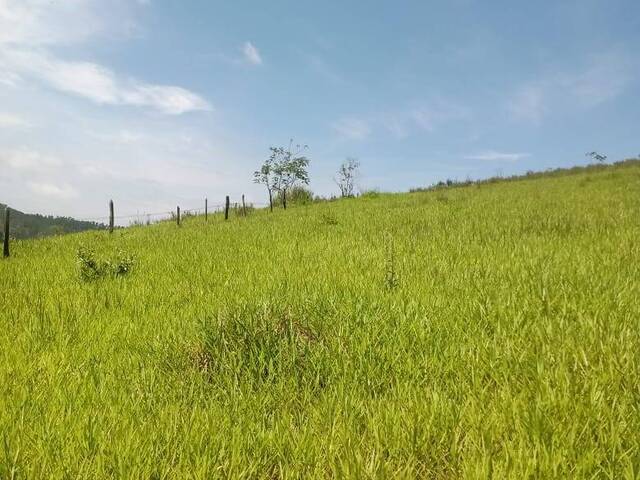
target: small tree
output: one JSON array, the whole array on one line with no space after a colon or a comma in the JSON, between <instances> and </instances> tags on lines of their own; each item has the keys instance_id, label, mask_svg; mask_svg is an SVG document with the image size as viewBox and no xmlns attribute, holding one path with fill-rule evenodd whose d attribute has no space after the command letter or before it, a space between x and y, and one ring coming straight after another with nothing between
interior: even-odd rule
<instances>
[{"instance_id":1,"label":"small tree","mask_svg":"<svg viewBox=\"0 0 640 480\"><path fill-rule=\"evenodd\" d=\"M254 183L265 185L268 191L269 199L270 211L273 211L273 191L275 188L276 179L274 170L275 156L274 148L271 148L272 152L271 156L266 160L259 170L254 172Z\"/></svg>"},{"instance_id":2,"label":"small tree","mask_svg":"<svg viewBox=\"0 0 640 480\"><path fill-rule=\"evenodd\" d=\"M284 210L287 206L286 199L287 191L299 184L309 185L309 179L308 170L309 159L301 153L309 147L298 145L293 146L293 140L291 140L288 148L280 147L271 147L272 154L270 158L273 162L274 184L273 188L281 194Z\"/></svg>"},{"instance_id":3,"label":"small tree","mask_svg":"<svg viewBox=\"0 0 640 480\"><path fill-rule=\"evenodd\" d=\"M340 189L342 197L350 197L354 196L355 191L355 182L359 169L360 164L358 160L354 158L347 158L341 165L334 180Z\"/></svg>"},{"instance_id":4,"label":"small tree","mask_svg":"<svg viewBox=\"0 0 640 480\"><path fill-rule=\"evenodd\" d=\"M585 154L585 156L590 157L600 163L604 163L606 161L607 157L608 156L599 153L595 151L593 151Z\"/></svg>"}]
</instances>

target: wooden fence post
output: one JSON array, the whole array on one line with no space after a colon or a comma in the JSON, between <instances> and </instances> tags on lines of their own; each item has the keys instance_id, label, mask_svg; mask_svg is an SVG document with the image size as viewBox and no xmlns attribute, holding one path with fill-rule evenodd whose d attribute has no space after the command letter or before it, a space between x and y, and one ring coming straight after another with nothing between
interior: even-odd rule
<instances>
[{"instance_id":1,"label":"wooden fence post","mask_svg":"<svg viewBox=\"0 0 640 480\"><path fill-rule=\"evenodd\" d=\"M109 205L110 214L109 215L109 232L113 234L114 226L114 205L113 200L110 200Z\"/></svg>"},{"instance_id":2,"label":"wooden fence post","mask_svg":"<svg viewBox=\"0 0 640 480\"><path fill-rule=\"evenodd\" d=\"M229 215L229 211L230 201L229 196L226 196L225 205L225 220L228 220Z\"/></svg>"},{"instance_id":3,"label":"wooden fence post","mask_svg":"<svg viewBox=\"0 0 640 480\"><path fill-rule=\"evenodd\" d=\"M243 216L246 216L245 196L243 193L242 195L242 206Z\"/></svg>"},{"instance_id":4,"label":"wooden fence post","mask_svg":"<svg viewBox=\"0 0 640 480\"><path fill-rule=\"evenodd\" d=\"M4 232L3 253L3 257L6 258L10 256L9 245L9 240L10 218L10 208L7 206L5 210L5 219Z\"/></svg>"},{"instance_id":5,"label":"wooden fence post","mask_svg":"<svg viewBox=\"0 0 640 480\"><path fill-rule=\"evenodd\" d=\"M180 208L181 207L177 206L177 225L180 226Z\"/></svg>"},{"instance_id":6,"label":"wooden fence post","mask_svg":"<svg viewBox=\"0 0 640 480\"><path fill-rule=\"evenodd\" d=\"M208 200L209 199L205 198L205 221L209 220L208 219Z\"/></svg>"}]
</instances>

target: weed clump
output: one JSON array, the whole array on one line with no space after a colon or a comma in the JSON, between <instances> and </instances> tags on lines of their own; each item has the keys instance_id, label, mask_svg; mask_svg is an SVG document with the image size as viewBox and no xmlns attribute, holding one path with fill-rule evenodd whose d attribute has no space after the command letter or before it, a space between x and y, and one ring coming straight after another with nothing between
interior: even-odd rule
<instances>
[{"instance_id":1,"label":"weed clump","mask_svg":"<svg viewBox=\"0 0 640 480\"><path fill-rule=\"evenodd\" d=\"M389 290L393 290L399 285L399 281L396 262L396 256L394 238L391 234L386 234L385 239L385 285Z\"/></svg>"},{"instance_id":2,"label":"weed clump","mask_svg":"<svg viewBox=\"0 0 640 480\"><path fill-rule=\"evenodd\" d=\"M329 360L325 343L314 327L295 317L288 311L274 311L270 309L254 311L243 309L237 312L220 314L216 319L207 319L202 323L200 340L189 348L188 355L192 366L208 377L212 382L227 381L231 380L234 384L243 384L253 388L293 381L301 387L320 388L326 385L328 377Z\"/></svg>"},{"instance_id":3,"label":"weed clump","mask_svg":"<svg viewBox=\"0 0 640 480\"><path fill-rule=\"evenodd\" d=\"M339 222L335 216L328 214L322 214L321 220L323 224L327 225L332 226L338 225Z\"/></svg>"},{"instance_id":4,"label":"weed clump","mask_svg":"<svg viewBox=\"0 0 640 480\"><path fill-rule=\"evenodd\" d=\"M108 277L114 278L123 276L129 273L133 269L135 262L134 256L119 249L114 256L109 258L102 258L98 257L93 249L85 246L80 246L77 253L77 261L79 268L79 274L82 281L89 282Z\"/></svg>"}]
</instances>

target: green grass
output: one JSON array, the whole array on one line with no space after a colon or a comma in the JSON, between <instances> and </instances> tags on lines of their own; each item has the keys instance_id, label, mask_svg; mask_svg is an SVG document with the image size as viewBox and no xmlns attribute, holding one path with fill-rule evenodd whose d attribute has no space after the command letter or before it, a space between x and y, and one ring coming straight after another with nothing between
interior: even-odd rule
<instances>
[{"instance_id":1,"label":"green grass","mask_svg":"<svg viewBox=\"0 0 640 480\"><path fill-rule=\"evenodd\" d=\"M625 164L596 171L399 195L382 194L273 212L256 211L246 218L186 218L181 228L172 223L13 243L13 256L0 265L0 478L416 478L636 478L640 477L640 165ZM131 273L82 281L77 255L81 245L105 260L132 254L136 261Z\"/></svg>"}]
</instances>

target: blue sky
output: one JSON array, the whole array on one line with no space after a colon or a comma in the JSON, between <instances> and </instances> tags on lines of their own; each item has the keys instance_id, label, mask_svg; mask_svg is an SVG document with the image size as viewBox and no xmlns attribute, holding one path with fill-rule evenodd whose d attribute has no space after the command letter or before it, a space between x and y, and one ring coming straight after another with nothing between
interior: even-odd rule
<instances>
[{"instance_id":1,"label":"blue sky","mask_svg":"<svg viewBox=\"0 0 640 480\"><path fill-rule=\"evenodd\" d=\"M344 157L357 157L362 164L358 186L396 192L448 178L475 178L586 163L585 151L602 150L612 161L640 154L640 3L636 1L503 1L303 2L297 1L233 2L147 0L0 0L0 200L22 210L85 217L104 215L108 200L113 197L121 215L200 206L205 195L214 203L228 193L235 199L245 192L251 201L265 202L265 192L251 182L251 174L267 156L269 145L286 145L291 138L310 147L312 190L324 195L338 192L331 178Z\"/></svg>"}]
</instances>

